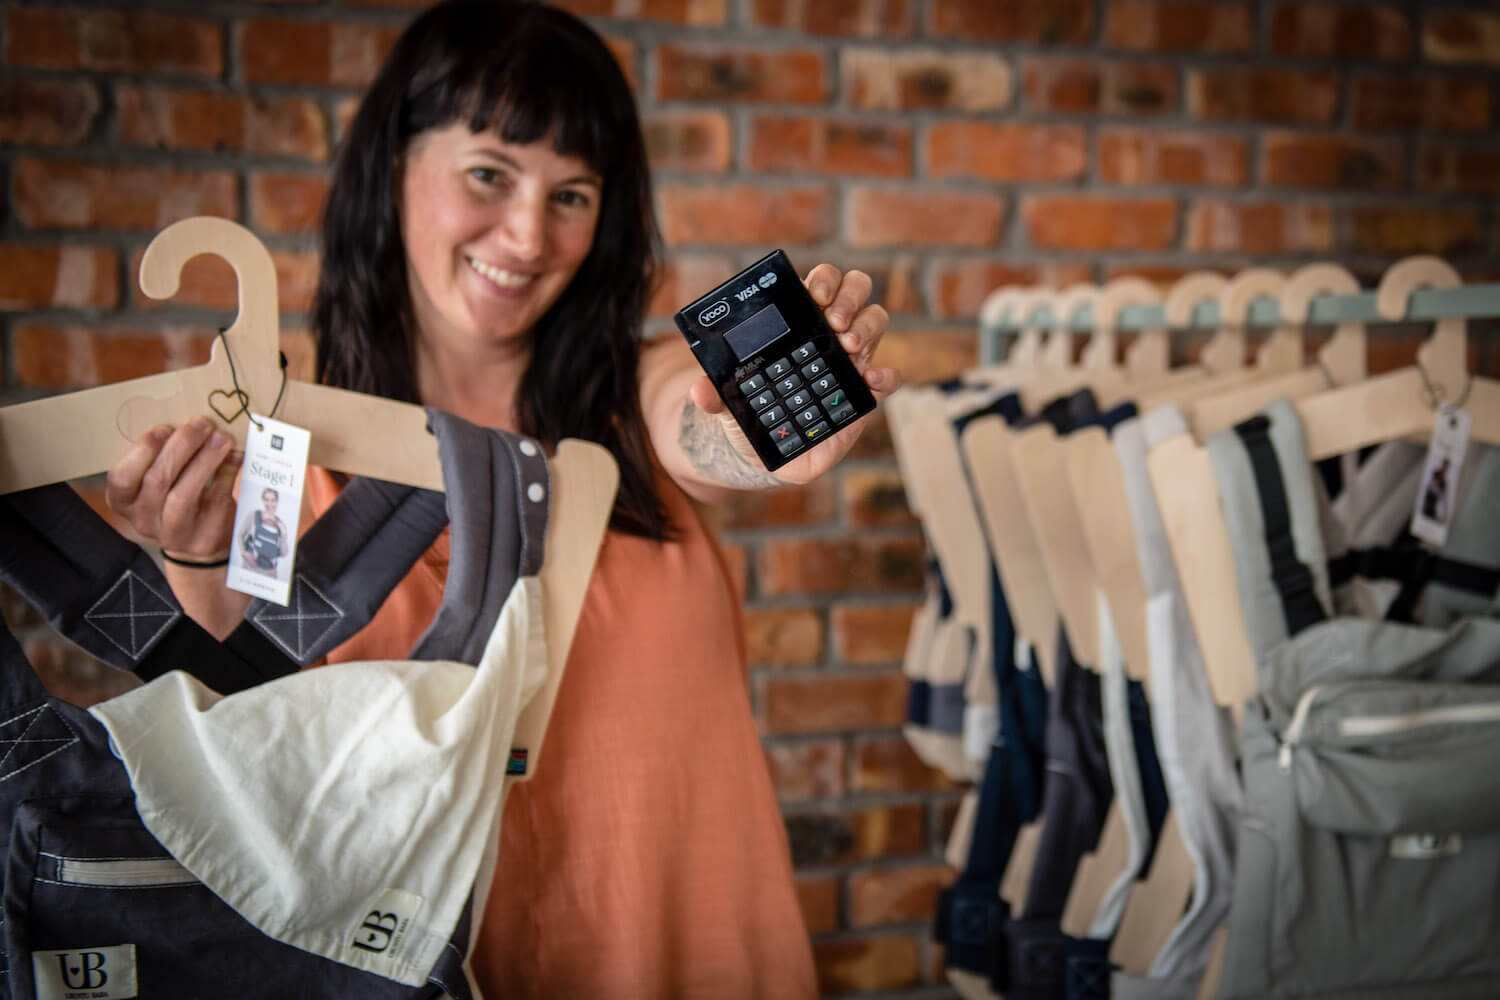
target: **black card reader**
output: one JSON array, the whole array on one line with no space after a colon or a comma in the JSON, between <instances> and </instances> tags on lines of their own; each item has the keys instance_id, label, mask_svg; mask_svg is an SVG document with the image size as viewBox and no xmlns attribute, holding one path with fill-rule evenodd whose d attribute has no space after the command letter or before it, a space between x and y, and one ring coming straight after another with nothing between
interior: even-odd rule
<instances>
[{"instance_id":1,"label":"black card reader","mask_svg":"<svg viewBox=\"0 0 1500 1000\"><path fill-rule=\"evenodd\" d=\"M719 394L769 471L776 469L875 408L875 398L782 251L778 249L676 313L673 318Z\"/></svg>"}]
</instances>

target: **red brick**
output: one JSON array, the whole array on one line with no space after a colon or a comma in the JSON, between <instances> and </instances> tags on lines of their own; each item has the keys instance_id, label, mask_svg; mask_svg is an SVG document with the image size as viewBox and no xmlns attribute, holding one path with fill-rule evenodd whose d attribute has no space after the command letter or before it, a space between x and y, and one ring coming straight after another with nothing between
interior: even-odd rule
<instances>
[{"instance_id":1,"label":"red brick","mask_svg":"<svg viewBox=\"0 0 1500 1000\"><path fill-rule=\"evenodd\" d=\"M1034 181L1051 182L1074 180L1082 176L1088 165L1088 138L1080 126L1035 124L1012 122L997 124L966 121L936 123L931 126L927 134L926 151L929 175L934 178L965 177L1002 182Z\"/></svg>"},{"instance_id":2,"label":"red brick","mask_svg":"<svg viewBox=\"0 0 1500 1000\"><path fill-rule=\"evenodd\" d=\"M1109 0L1106 12L1105 44L1111 47L1145 51L1167 51L1237 53L1250 51L1254 34L1249 4L1242 2L1211 2L1207 0Z\"/></svg>"},{"instance_id":3,"label":"red brick","mask_svg":"<svg viewBox=\"0 0 1500 1000\"><path fill-rule=\"evenodd\" d=\"M820 2L808 3L803 0L754 0L750 15L753 24L766 27L791 30L809 34L854 37L897 38L909 36L913 29L912 0L853 0L838 3Z\"/></svg>"},{"instance_id":4,"label":"red brick","mask_svg":"<svg viewBox=\"0 0 1500 1000\"><path fill-rule=\"evenodd\" d=\"M834 120L772 116L763 116L752 119L749 164L752 169L803 173L819 172L858 176L906 177L911 175L913 167L913 141L910 127L846 120Z\"/></svg>"},{"instance_id":5,"label":"red brick","mask_svg":"<svg viewBox=\"0 0 1500 1000\"><path fill-rule=\"evenodd\" d=\"M843 743L837 740L821 740L816 742L772 745L767 749L767 758L778 801L799 802L817 799L838 798L845 794L845 751Z\"/></svg>"},{"instance_id":6,"label":"red brick","mask_svg":"<svg viewBox=\"0 0 1500 1000\"><path fill-rule=\"evenodd\" d=\"M99 91L91 82L78 80L40 80L9 78L0 81L0 144L78 145L90 136L101 106Z\"/></svg>"},{"instance_id":7,"label":"red brick","mask_svg":"<svg viewBox=\"0 0 1500 1000\"><path fill-rule=\"evenodd\" d=\"M1489 146L1471 146L1454 143L1432 143L1422 150L1418 160L1418 185L1422 190L1492 195L1500 192L1500 148Z\"/></svg>"},{"instance_id":8,"label":"red brick","mask_svg":"<svg viewBox=\"0 0 1500 1000\"><path fill-rule=\"evenodd\" d=\"M1021 210L1031 247L1038 249L1096 250L1126 249L1162 249L1172 244L1176 233L1177 205L1172 199L1118 199L1099 197L1060 195L1056 196L1033 196L1023 199Z\"/></svg>"},{"instance_id":9,"label":"red brick","mask_svg":"<svg viewBox=\"0 0 1500 1000\"><path fill-rule=\"evenodd\" d=\"M658 21L691 26L715 26L725 23L727 0L562 0L557 5L580 16L629 18L637 20Z\"/></svg>"},{"instance_id":10,"label":"red brick","mask_svg":"<svg viewBox=\"0 0 1500 1000\"><path fill-rule=\"evenodd\" d=\"M1411 23L1406 13L1390 5L1373 3L1341 4L1318 2L1293 2L1281 4L1275 9L1271 26L1271 44L1274 51L1281 54L1319 58L1405 60L1411 54L1413 36Z\"/></svg>"},{"instance_id":11,"label":"red brick","mask_svg":"<svg viewBox=\"0 0 1500 1000\"><path fill-rule=\"evenodd\" d=\"M295 98L250 98L230 94L151 87L121 86L116 93L122 143L126 145L219 152L236 152L326 160L329 147L326 123L321 108L313 101Z\"/></svg>"},{"instance_id":12,"label":"red brick","mask_svg":"<svg viewBox=\"0 0 1500 1000\"><path fill-rule=\"evenodd\" d=\"M843 98L854 108L889 111L926 109L971 112L999 111L1010 106L1014 88L1011 67L1003 58L991 54L920 49L891 50L850 48L840 53Z\"/></svg>"},{"instance_id":13,"label":"red brick","mask_svg":"<svg viewBox=\"0 0 1500 1000\"><path fill-rule=\"evenodd\" d=\"M1478 63L1492 65L1500 64L1500 14L1475 11L1447 10L1427 14L1424 21L1422 39L1422 55L1427 60L1440 63Z\"/></svg>"},{"instance_id":14,"label":"red brick","mask_svg":"<svg viewBox=\"0 0 1500 1000\"><path fill-rule=\"evenodd\" d=\"M11 7L4 12L4 61L11 66L33 66L53 69L113 72L149 72L218 77L223 73L221 28L211 20L149 11L92 10L61 7Z\"/></svg>"},{"instance_id":15,"label":"red brick","mask_svg":"<svg viewBox=\"0 0 1500 1000\"><path fill-rule=\"evenodd\" d=\"M920 983L920 960L917 942L913 937L884 935L859 938L818 941L813 945L820 995L881 992L914 986Z\"/></svg>"},{"instance_id":16,"label":"red brick","mask_svg":"<svg viewBox=\"0 0 1500 1000\"><path fill-rule=\"evenodd\" d=\"M878 410L860 421L866 427L853 446L848 457L852 459L877 459L894 460L895 456L891 441L890 427L885 418L883 410ZM886 345L891 341L888 333L876 355L877 362L882 365L890 364L888 351Z\"/></svg>"},{"instance_id":17,"label":"red brick","mask_svg":"<svg viewBox=\"0 0 1500 1000\"><path fill-rule=\"evenodd\" d=\"M15 215L28 227L140 230L155 232L170 223L189 216L208 215L235 218L237 214L237 180L230 171L181 171L165 168L114 166L23 158L14 163Z\"/></svg>"},{"instance_id":18,"label":"red brick","mask_svg":"<svg viewBox=\"0 0 1500 1000\"><path fill-rule=\"evenodd\" d=\"M1154 184L1242 187L1248 182L1248 142L1241 137L1199 133L1115 129L1102 133L1099 139L1099 179L1107 183L1133 185Z\"/></svg>"},{"instance_id":19,"label":"red brick","mask_svg":"<svg viewBox=\"0 0 1500 1000\"><path fill-rule=\"evenodd\" d=\"M604 40L620 67L633 93L638 93L639 89L637 66L637 47L634 42L628 39L605 35Z\"/></svg>"},{"instance_id":20,"label":"red brick","mask_svg":"<svg viewBox=\"0 0 1500 1000\"><path fill-rule=\"evenodd\" d=\"M363 87L371 82L399 33L397 27L343 22L294 20L271 18L251 18L239 23L236 39L242 71L247 82Z\"/></svg>"},{"instance_id":21,"label":"red brick","mask_svg":"<svg viewBox=\"0 0 1500 1000\"><path fill-rule=\"evenodd\" d=\"M732 143L728 118L724 113L713 111L670 111L654 113L643 121L643 130L652 168L722 172L730 166Z\"/></svg>"},{"instance_id":22,"label":"red brick","mask_svg":"<svg viewBox=\"0 0 1500 1000\"><path fill-rule=\"evenodd\" d=\"M252 175L250 181L250 214L254 228L260 232L279 234L310 234L317 230L328 187L328 179L323 174L277 173L258 172Z\"/></svg>"},{"instance_id":23,"label":"red brick","mask_svg":"<svg viewBox=\"0 0 1500 1000\"><path fill-rule=\"evenodd\" d=\"M913 604L891 605L858 605L840 604L833 609L832 625L835 641L836 658L848 662L862 664L899 663L904 657L915 608Z\"/></svg>"},{"instance_id":24,"label":"red brick","mask_svg":"<svg viewBox=\"0 0 1500 1000\"><path fill-rule=\"evenodd\" d=\"M1479 251L1486 246L1478 208L1463 206L1446 207L1423 204L1419 205L1361 205L1353 207L1351 215L1351 248L1355 251L1390 255L1422 253L1449 254Z\"/></svg>"},{"instance_id":25,"label":"red brick","mask_svg":"<svg viewBox=\"0 0 1500 1000\"><path fill-rule=\"evenodd\" d=\"M1089 0L1006 0L998 3L993 0L932 0L929 21L933 35L959 38L969 42L1022 42L1051 45L1086 45L1092 40L1095 23L1093 3Z\"/></svg>"},{"instance_id":26,"label":"red brick","mask_svg":"<svg viewBox=\"0 0 1500 1000\"><path fill-rule=\"evenodd\" d=\"M1044 284L1059 287L1092 280L1092 271L1088 265L1071 263L1029 264L1023 265L982 259L940 260L933 265L933 284L936 290L935 316L942 318L975 318L982 303L989 293L1003 286Z\"/></svg>"},{"instance_id":27,"label":"red brick","mask_svg":"<svg viewBox=\"0 0 1500 1000\"><path fill-rule=\"evenodd\" d=\"M927 245L932 246L990 246L998 242L1005 213L1005 200L999 195L955 193L926 190L894 190L860 187L848 194L849 243L858 247Z\"/></svg>"},{"instance_id":28,"label":"red brick","mask_svg":"<svg viewBox=\"0 0 1500 1000\"><path fill-rule=\"evenodd\" d=\"M658 75L657 97L664 100L745 101L799 104L823 103L828 97L828 67L823 54L813 49L781 49L672 44L662 44L656 51Z\"/></svg>"},{"instance_id":29,"label":"red brick","mask_svg":"<svg viewBox=\"0 0 1500 1000\"><path fill-rule=\"evenodd\" d=\"M905 330L886 333L875 356L880 365L898 368L907 382L918 383L951 377L978 363L978 335L973 326L965 329Z\"/></svg>"},{"instance_id":30,"label":"red brick","mask_svg":"<svg viewBox=\"0 0 1500 1000\"><path fill-rule=\"evenodd\" d=\"M823 658L825 644L823 619L816 610L804 607L790 608L751 608L744 613L749 664L770 666L813 665Z\"/></svg>"},{"instance_id":31,"label":"red brick","mask_svg":"<svg viewBox=\"0 0 1500 1000\"><path fill-rule=\"evenodd\" d=\"M936 910L938 893L953 882L956 872L948 866L928 864L895 868L883 868L854 873L849 878L850 927L860 928L925 921L931 919Z\"/></svg>"},{"instance_id":32,"label":"red brick","mask_svg":"<svg viewBox=\"0 0 1500 1000\"><path fill-rule=\"evenodd\" d=\"M178 294L169 300L161 301L150 298L137 288L134 293L135 303L142 308L153 309L169 306L192 306L227 311L237 310L239 306L238 282L234 270L226 261L214 254L203 254L189 260L182 270ZM304 312L310 309L318 275L319 258L317 252L301 252L273 249L270 253L276 270L279 312L286 313ZM133 278L140 273L140 261L144 251L144 246L133 252L130 273Z\"/></svg>"},{"instance_id":33,"label":"red brick","mask_svg":"<svg viewBox=\"0 0 1500 1000\"><path fill-rule=\"evenodd\" d=\"M798 866L844 864L888 857L906 857L923 852L927 847L925 810L919 803L840 812L799 813L786 816L786 826L794 864Z\"/></svg>"},{"instance_id":34,"label":"red brick","mask_svg":"<svg viewBox=\"0 0 1500 1000\"><path fill-rule=\"evenodd\" d=\"M735 530L816 525L833 519L836 506L834 485L829 479L820 479L804 486L742 492L724 505L725 513L724 526L726 530Z\"/></svg>"},{"instance_id":35,"label":"red brick","mask_svg":"<svg viewBox=\"0 0 1500 1000\"><path fill-rule=\"evenodd\" d=\"M1190 112L1200 118L1223 121L1287 122L1305 124L1331 124L1339 106L1340 75L1335 71L1309 71L1268 68L1223 68L1190 71L1188 79L1188 103Z\"/></svg>"},{"instance_id":36,"label":"red brick","mask_svg":"<svg viewBox=\"0 0 1500 1000\"><path fill-rule=\"evenodd\" d=\"M801 876L796 879L796 891L804 922L809 934L829 933L839 929L840 925L839 911L840 881L837 877L819 877Z\"/></svg>"},{"instance_id":37,"label":"red brick","mask_svg":"<svg viewBox=\"0 0 1500 1000\"><path fill-rule=\"evenodd\" d=\"M923 554L920 542L912 538L865 537L838 541L820 540L771 541L762 546L758 563L762 592L766 595L835 593L844 591L883 592L913 590L921 585Z\"/></svg>"},{"instance_id":38,"label":"red brick","mask_svg":"<svg viewBox=\"0 0 1500 1000\"><path fill-rule=\"evenodd\" d=\"M1180 102L1178 71L1173 64L1108 61L1090 59L1027 58L1023 64L1025 101L1032 110L1065 113L1100 113L1116 115L1155 115L1176 112Z\"/></svg>"},{"instance_id":39,"label":"red brick","mask_svg":"<svg viewBox=\"0 0 1500 1000\"><path fill-rule=\"evenodd\" d=\"M951 790L956 787L955 783L940 770L929 766L918 757L904 737L858 740L853 752L851 792L906 792Z\"/></svg>"},{"instance_id":40,"label":"red brick","mask_svg":"<svg viewBox=\"0 0 1500 1000\"><path fill-rule=\"evenodd\" d=\"M1440 76L1415 77L1408 74L1365 74L1355 77L1352 94L1354 123L1358 128L1415 130L1419 129L1480 130L1487 128L1491 119L1490 81L1486 77Z\"/></svg>"},{"instance_id":41,"label":"red brick","mask_svg":"<svg viewBox=\"0 0 1500 1000\"><path fill-rule=\"evenodd\" d=\"M112 308L119 302L118 257L111 249L81 245L44 245L0 243L0 310L19 310L55 307L74 308Z\"/></svg>"},{"instance_id":42,"label":"red brick","mask_svg":"<svg viewBox=\"0 0 1500 1000\"><path fill-rule=\"evenodd\" d=\"M725 245L806 245L820 243L833 233L831 191L825 186L782 188L765 188L742 184L695 186L664 184L657 189L664 236L670 245L698 243Z\"/></svg>"},{"instance_id":43,"label":"red brick","mask_svg":"<svg viewBox=\"0 0 1500 1000\"><path fill-rule=\"evenodd\" d=\"M1158 290L1165 296L1173 285L1187 275L1205 269L1197 266L1173 264L1144 264L1132 261L1107 264L1105 270L1105 281L1111 281L1117 278L1129 276L1139 277L1157 286ZM1130 339L1130 335L1120 334L1121 346L1127 345Z\"/></svg>"},{"instance_id":44,"label":"red brick","mask_svg":"<svg viewBox=\"0 0 1500 1000\"><path fill-rule=\"evenodd\" d=\"M12 333L12 362L19 384L56 389L75 388L117 382L207 362L212 333L179 329L147 329L137 328L103 329L28 323L16 325Z\"/></svg>"},{"instance_id":45,"label":"red brick","mask_svg":"<svg viewBox=\"0 0 1500 1000\"><path fill-rule=\"evenodd\" d=\"M680 308L734 275L739 270L729 258L721 256L698 256L678 253L671 256L666 263L649 309L651 316L669 316Z\"/></svg>"},{"instance_id":46,"label":"red brick","mask_svg":"<svg viewBox=\"0 0 1500 1000\"><path fill-rule=\"evenodd\" d=\"M865 674L799 677L771 676L764 684L764 731L771 733L828 732L898 726L905 720L908 680L898 671Z\"/></svg>"},{"instance_id":47,"label":"red brick","mask_svg":"<svg viewBox=\"0 0 1500 1000\"><path fill-rule=\"evenodd\" d=\"M1309 202L1249 202L1201 201L1192 206L1187 223L1186 249L1196 252L1242 252L1256 254L1330 252L1335 246L1335 223L1333 210L1327 203Z\"/></svg>"},{"instance_id":48,"label":"red brick","mask_svg":"<svg viewBox=\"0 0 1500 1000\"><path fill-rule=\"evenodd\" d=\"M917 520L910 509L899 471L893 468L851 468L843 474L843 490L847 521L858 528L900 526L916 526Z\"/></svg>"},{"instance_id":49,"label":"red brick","mask_svg":"<svg viewBox=\"0 0 1500 1000\"><path fill-rule=\"evenodd\" d=\"M1399 140L1373 140L1340 135L1313 135L1302 133L1268 133L1262 138L1262 184L1270 186L1330 188L1345 190L1388 190L1401 187L1405 169L1404 142Z\"/></svg>"}]
</instances>

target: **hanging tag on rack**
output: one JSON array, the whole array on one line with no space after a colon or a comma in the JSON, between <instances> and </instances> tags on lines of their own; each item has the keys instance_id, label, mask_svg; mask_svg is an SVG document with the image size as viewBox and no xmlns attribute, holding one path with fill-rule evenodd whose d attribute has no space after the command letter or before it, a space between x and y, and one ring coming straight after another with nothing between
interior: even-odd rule
<instances>
[{"instance_id":1,"label":"hanging tag on rack","mask_svg":"<svg viewBox=\"0 0 1500 1000\"><path fill-rule=\"evenodd\" d=\"M1410 529L1414 536L1435 546L1445 544L1450 520L1454 510L1458 479L1468 444L1472 416L1466 411L1447 403L1438 405L1434 430L1424 466L1423 476Z\"/></svg>"},{"instance_id":2,"label":"hanging tag on rack","mask_svg":"<svg viewBox=\"0 0 1500 1000\"><path fill-rule=\"evenodd\" d=\"M237 504L231 560L226 583L227 587L285 606L288 601L310 443L309 431L274 419L252 414L247 432L240 490Z\"/></svg>"}]
</instances>

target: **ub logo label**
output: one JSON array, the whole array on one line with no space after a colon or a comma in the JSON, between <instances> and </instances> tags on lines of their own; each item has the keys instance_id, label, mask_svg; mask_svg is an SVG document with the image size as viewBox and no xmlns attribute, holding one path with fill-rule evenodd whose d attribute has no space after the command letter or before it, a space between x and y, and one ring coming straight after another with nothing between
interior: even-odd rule
<instances>
[{"instance_id":1,"label":"ub logo label","mask_svg":"<svg viewBox=\"0 0 1500 1000\"><path fill-rule=\"evenodd\" d=\"M138 996L134 944L32 952L37 997L41 1000L129 1000Z\"/></svg>"},{"instance_id":2,"label":"ub logo label","mask_svg":"<svg viewBox=\"0 0 1500 1000\"><path fill-rule=\"evenodd\" d=\"M401 918L395 913L376 911L370 911L366 916L357 934L353 947L376 953L382 953L388 948L401 925Z\"/></svg>"},{"instance_id":3,"label":"ub logo label","mask_svg":"<svg viewBox=\"0 0 1500 1000\"><path fill-rule=\"evenodd\" d=\"M388 888L371 901L370 908L360 919L349 940L349 946L353 952L362 956L360 963L368 967L399 961L402 947L412 923L423 904L422 897L402 889Z\"/></svg>"}]
</instances>

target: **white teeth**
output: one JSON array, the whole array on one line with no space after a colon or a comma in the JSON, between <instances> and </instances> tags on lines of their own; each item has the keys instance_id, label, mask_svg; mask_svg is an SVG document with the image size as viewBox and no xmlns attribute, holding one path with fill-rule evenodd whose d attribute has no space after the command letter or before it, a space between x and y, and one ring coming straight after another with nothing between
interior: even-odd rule
<instances>
[{"instance_id":1,"label":"white teeth","mask_svg":"<svg viewBox=\"0 0 1500 1000\"><path fill-rule=\"evenodd\" d=\"M530 276L502 270L472 259L468 259L469 266L478 273L487 279L503 288L518 288L530 281Z\"/></svg>"}]
</instances>

